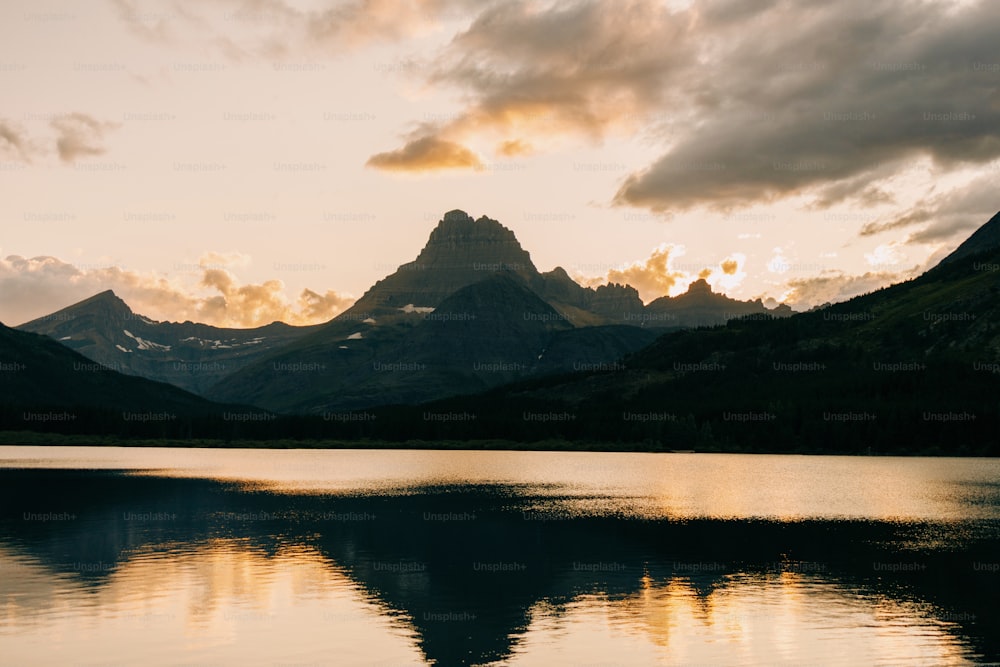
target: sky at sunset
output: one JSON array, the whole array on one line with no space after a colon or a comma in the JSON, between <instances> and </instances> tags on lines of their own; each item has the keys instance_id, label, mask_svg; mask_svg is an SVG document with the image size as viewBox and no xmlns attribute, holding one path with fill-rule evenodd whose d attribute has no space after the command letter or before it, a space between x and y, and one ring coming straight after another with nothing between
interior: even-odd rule
<instances>
[{"instance_id":1,"label":"sky at sunset","mask_svg":"<svg viewBox=\"0 0 1000 667\"><path fill-rule=\"evenodd\" d=\"M1000 3L993 0L598 0L588 1L392 0L96 0L92 2L4 0L0 13L0 321L13 326L111 288L140 313L162 320L192 320L227 326L323 322L345 309L372 284L416 256L439 219L452 208L493 218L512 229L541 272L561 266L582 283L627 282L646 300L681 293L699 275L733 298L771 298L804 309L910 278L934 264L1000 209Z\"/></svg>"}]
</instances>

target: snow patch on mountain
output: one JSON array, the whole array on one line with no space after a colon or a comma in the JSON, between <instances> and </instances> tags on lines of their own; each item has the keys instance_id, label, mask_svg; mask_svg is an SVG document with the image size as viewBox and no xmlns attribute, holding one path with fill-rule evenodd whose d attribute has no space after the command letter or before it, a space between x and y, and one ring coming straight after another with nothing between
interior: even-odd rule
<instances>
[{"instance_id":1,"label":"snow patch on mountain","mask_svg":"<svg viewBox=\"0 0 1000 667\"><path fill-rule=\"evenodd\" d=\"M129 330L123 330L124 334L137 342L139 350L170 351L171 347L170 345L165 345L144 339L131 333Z\"/></svg>"},{"instance_id":2,"label":"snow patch on mountain","mask_svg":"<svg viewBox=\"0 0 1000 667\"><path fill-rule=\"evenodd\" d=\"M413 304L408 304L403 307L398 309L404 312L409 314L416 313L429 313L434 311L436 309L433 307L428 307L416 306Z\"/></svg>"},{"instance_id":3,"label":"snow patch on mountain","mask_svg":"<svg viewBox=\"0 0 1000 667\"><path fill-rule=\"evenodd\" d=\"M180 342L195 342L201 347L215 350L222 349L231 349L235 347L261 344L267 337L258 337L244 341L240 341L236 339L227 339L224 343L222 340L204 339L196 337L186 337Z\"/></svg>"}]
</instances>

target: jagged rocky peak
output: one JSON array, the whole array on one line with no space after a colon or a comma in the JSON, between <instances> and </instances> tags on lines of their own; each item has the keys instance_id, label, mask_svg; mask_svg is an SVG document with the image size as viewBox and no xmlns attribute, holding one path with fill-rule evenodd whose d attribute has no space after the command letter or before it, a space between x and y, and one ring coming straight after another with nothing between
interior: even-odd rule
<instances>
[{"instance_id":1,"label":"jagged rocky peak","mask_svg":"<svg viewBox=\"0 0 1000 667\"><path fill-rule=\"evenodd\" d=\"M446 269L461 268L487 272L498 271L509 271L533 277L538 275L528 252L523 249L512 231L493 219L483 216L475 220L462 210L452 210L447 213L431 233L427 243L414 263L421 268L442 268Z\"/></svg>"},{"instance_id":2,"label":"jagged rocky peak","mask_svg":"<svg viewBox=\"0 0 1000 667\"><path fill-rule=\"evenodd\" d=\"M458 209L450 210L443 216L442 223L468 221L472 223L473 219L469 214L462 210Z\"/></svg>"},{"instance_id":3,"label":"jagged rocky peak","mask_svg":"<svg viewBox=\"0 0 1000 667\"><path fill-rule=\"evenodd\" d=\"M582 298L583 294L592 291L579 285L562 267L558 266L553 269L540 275L545 283L544 289L548 292L567 295L572 294Z\"/></svg>"},{"instance_id":4,"label":"jagged rocky peak","mask_svg":"<svg viewBox=\"0 0 1000 667\"><path fill-rule=\"evenodd\" d=\"M713 292L711 285L703 278L699 278L691 283L687 289L687 293L692 294L712 294Z\"/></svg>"},{"instance_id":5,"label":"jagged rocky peak","mask_svg":"<svg viewBox=\"0 0 1000 667\"><path fill-rule=\"evenodd\" d=\"M558 266L553 269L541 275L542 281L540 294L545 298L562 304L585 309L589 307L590 301L593 296L593 290L583 287L574 281L563 268Z\"/></svg>"},{"instance_id":6,"label":"jagged rocky peak","mask_svg":"<svg viewBox=\"0 0 1000 667\"><path fill-rule=\"evenodd\" d=\"M628 284L609 283L597 287L594 292L589 304L592 311L612 318L617 320L630 313L642 312L644 306L637 290Z\"/></svg>"},{"instance_id":7,"label":"jagged rocky peak","mask_svg":"<svg viewBox=\"0 0 1000 667\"><path fill-rule=\"evenodd\" d=\"M420 307L435 307L445 298L459 289L485 279L495 273L515 273L533 289L539 289L543 280L531 260L529 253L523 249L512 231L485 215L476 220L462 210L453 210L446 213L431 233L426 244L414 261L401 265L397 271L374 285L350 310L358 312L375 307L402 308L409 304Z\"/></svg>"},{"instance_id":8,"label":"jagged rocky peak","mask_svg":"<svg viewBox=\"0 0 1000 667\"><path fill-rule=\"evenodd\" d=\"M524 267L509 267L515 271L526 268L530 263L530 258L527 252L523 250L512 231L493 219L483 216L476 220L460 209L447 212L431 233L427 243L417 261L439 259L442 254L457 251L476 253L492 253L498 262L516 258Z\"/></svg>"},{"instance_id":9,"label":"jagged rocky peak","mask_svg":"<svg viewBox=\"0 0 1000 667\"><path fill-rule=\"evenodd\" d=\"M595 291L598 294L622 296L629 297L633 295L638 299L638 291L633 287L627 284L613 282L598 286Z\"/></svg>"}]
</instances>

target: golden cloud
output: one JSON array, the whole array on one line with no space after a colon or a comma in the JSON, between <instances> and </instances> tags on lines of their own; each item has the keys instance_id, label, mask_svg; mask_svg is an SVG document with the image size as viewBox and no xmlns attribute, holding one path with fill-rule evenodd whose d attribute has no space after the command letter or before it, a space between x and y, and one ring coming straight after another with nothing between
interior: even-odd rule
<instances>
[{"instance_id":1,"label":"golden cloud","mask_svg":"<svg viewBox=\"0 0 1000 667\"><path fill-rule=\"evenodd\" d=\"M367 161L367 166L389 171L414 172L460 168L483 169L483 164L475 153L460 144L434 137L422 137L411 141L398 150L380 153L373 156Z\"/></svg>"},{"instance_id":2,"label":"golden cloud","mask_svg":"<svg viewBox=\"0 0 1000 667\"><path fill-rule=\"evenodd\" d=\"M747 257L741 253L733 253L718 263L719 272L713 267L707 266L697 271L688 271L694 266L681 264L685 268L675 268L674 260L682 253L678 247L670 244L664 244L654 249L647 259L634 262L625 268L609 270L605 276L598 278L577 277L578 281L592 287L609 282L624 283L637 289L643 301L647 303L662 296L675 296L683 291L694 281L698 279L708 280L715 291L725 292L737 287L748 276L743 269Z\"/></svg>"},{"instance_id":3,"label":"golden cloud","mask_svg":"<svg viewBox=\"0 0 1000 667\"><path fill-rule=\"evenodd\" d=\"M583 284L593 287L607 283L621 283L629 285L638 291L641 299L647 303L654 299L668 294L675 285L690 282L691 277L685 271L677 271L670 268L671 255L676 249L674 245L664 244L653 250L649 257L620 269L610 269L605 276L598 278L577 277Z\"/></svg>"},{"instance_id":4,"label":"golden cloud","mask_svg":"<svg viewBox=\"0 0 1000 667\"><path fill-rule=\"evenodd\" d=\"M860 275L849 275L840 271L829 271L820 276L789 280L787 284L788 290L781 300L797 309L802 310L830 303L842 302L862 294L873 291L905 279L903 274L888 272L870 272Z\"/></svg>"},{"instance_id":5,"label":"golden cloud","mask_svg":"<svg viewBox=\"0 0 1000 667\"><path fill-rule=\"evenodd\" d=\"M442 53L425 67L428 84L457 88L470 101L450 122L423 125L414 138L457 142L497 140L495 154L507 157L534 152L537 144L552 144L566 137L599 143L611 132L630 134L643 127L668 100L671 80L679 66L679 58L691 57L674 47L687 28L687 19L650 0L622 0L613 4L597 2L552 4L547 7L535 2L485 4L466 30L455 36Z\"/></svg>"},{"instance_id":6,"label":"golden cloud","mask_svg":"<svg viewBox=\"0 0 1000 667\"><path fill-rule=\"evenodd\" d=\"M532 153L533 149L531 145L519 139L504 141L498 145L495 152L499 155L507 157L512 157L522 155L528 155Z\"/></svg>"},{"instance_id":7,"label":"golden cloud","mask_svg":"<svg viewBox=\"0 0 1000 667\"><path fill-rule=\"evenodd\" d=\"M354 300L330 290L323 293L308 289L302 290L294 304L285 297L285 285L279 280L243 284L226 268L220 266L221 262L238 263L246 259L237 254L206 253L199 262L199 279L195 287L188 288L162 276L135 272L116 266L81 268L53 257L25 258L11 255L0 261L0 321L18 324L55 311L107 289L112 289L138 313L160 320L179 321L189 320L221 327L245 328L261 326L277 320L296 325L316 324L328 321L351 305Z\"/></svg>"}]
</instances>

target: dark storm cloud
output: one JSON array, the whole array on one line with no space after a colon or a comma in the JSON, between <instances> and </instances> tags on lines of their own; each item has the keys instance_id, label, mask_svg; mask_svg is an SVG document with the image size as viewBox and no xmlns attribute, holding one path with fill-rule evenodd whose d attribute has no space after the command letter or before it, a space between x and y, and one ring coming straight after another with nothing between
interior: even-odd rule
<instances>
[{"instance_id":1,"label":"dark storm cloud","mask_svg":"<svg viewBox=\"0 0 1000 667\"><path fill-rule=\"evenodd\" d=\"M701 15L696 28L701 45L710 44L713 55L703 66L689 70L680 86L703 117L651 166L628 177L616 196L616 202L658 209L682 209L701 204L722 208L789 196L822 186L819 206L850 198L866 204L882 202L887 197L870 183L887 163L903 163L927 156L940 166L987 162L1000 155L1000 78L995 36L1000 32L1000 3L982 2L959 8L949 3L889 0L849 0L845 2L697 3L692 10ZM743 20L734 24L721 9L739 6Z\"/></svg>"},{"instance_id":2,"label":"dark storm cloud","mask_svg":"<svg viewBox=\"0 0 1000 667\"><path fill-rule=\"evenodd\" d=\"M618 129L628 136L658 127L666 136L662 157L626 178L614 198L617 203L663 210L708 205L719 209L769 201L805 192L815 196L814 206L827 207L844 201L868 207L892 201L877 181L926 156L942 167L988 161L1000 155L1000 66L994 40L1000 32L1000 3L984 1L966 5L920 0L789 0L767 3L738 0L697 0L683 11L652 0L592 0L577 2L507 2L484 9L429 65L429 82L456 88L467 98L463 109L450 121L421 128L409 138L457 141L467 145L483 137L502 147L517 142L538 148L567 135L597 143Z\"/></svg>"}]
</instances>

